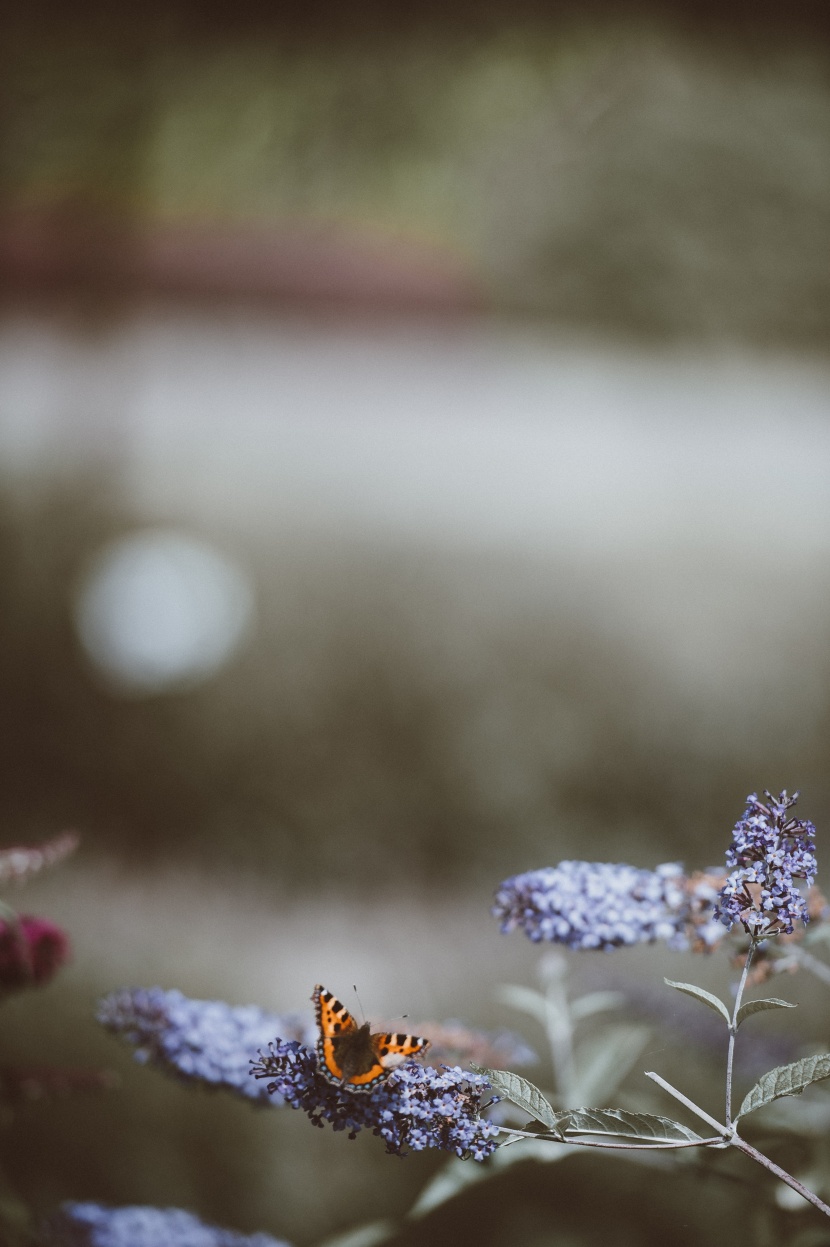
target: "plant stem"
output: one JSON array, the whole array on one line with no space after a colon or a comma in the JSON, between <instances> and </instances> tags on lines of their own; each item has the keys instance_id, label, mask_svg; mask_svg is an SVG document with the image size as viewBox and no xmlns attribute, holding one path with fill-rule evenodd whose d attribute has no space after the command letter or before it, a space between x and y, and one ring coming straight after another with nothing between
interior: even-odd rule
<instances>
[{"instance_id":1,"label":"plant stem","mask_svg":"<svg viewBox=\"0 0 830 1247\"><path fill-rule=\"evenodd\" d=\"M499 1127L500 1132L506 1133L518 1138L526 1138L538 1140L547 1138L552 1142L563 1143L567 1146L588 1147L600 1148L606 1150L642 1150L667 1151L718 1144L724 1142L720 1136L714 1138L672 1142L636 1143L608 1143L597 1140L582 1140L568 1136L563 1139L559 1139L552 1135L542 1136L535 1132L523 1131L507 1127Z\"/></svg>"},{"instance_id":2,"label":"plant stem","mask_svg":"<svg viewBox=\"0 0 830 1247\"><path fill-rule=\"evenodd\" d=\"M720 1142L724 1144L728 1141L729 1132L725 1126L712 1117L677 1089L656 1073L647 1071L646 1076L653 1080L665 1090L718 1132Z\"/></svg>"},{"instance_id":3,"label":"plant stem","mask_svg":"<svg viewBox=\"0 0 830 1247\"><path fill-rule=\"evenodd\" d=\"M731 1145L737 1148L768 1169L780 1179L826 1215L830 1217L830 1207L792 1175L787 1172L736 1134L730 1140Z\"/></svg>"},{"instance_id":4,"label":"plant stem","mask_svg":"<svg viewBox=\"0 0 830 1247\"><path fill-rule=\"evenodd\" d=\"M557 953L551 953L543 959L540 971L545 987L546 1009L546 1029L551 1052L551 1057L558 1097L564 1107L578 1107L578 1101L573 1045L573 1028L567 996L567 963L564 957Z\"/></svg>"},{"instance_id":5,"label":"plant stem","mask_svg":"<svg viewBox=\"0 0 830 1247\"><path fill-rule=\"evenodd\" d=\"M827 1216L830 1216L830 1207L797 1179L779 1166L773 1161L737 1135L734 1126L730 1126L728 1135L725 1127L717 1122L669 1083L653 1072L646 1074L702 1119L722 1133L722 1138L714 1145L711 1140L702 1140L701 1144L712 1146L733 1146L766 1168Z\"/></svg>"},{"instance_id":6,"label":"plant stem","mask_svg":"<svg viewBox=\"0 0 830 1247\"><path fill-rule=\"evenodd\" d=\"M750 966L756 946L755 938L751 938L735 999L732 1017L729 1027L729 1035L726 1072L725 1103L725 1119L727 1128L731 1130L732 1122L732 1088L734 1053L738 1024L737 1020Z\"/></svg>"},{"instance_id":7,"label":"plant stem","mask_svg":"<svg viewBox=\"0 0 830 1247\"><path fill-rule=\"evenodd\" d=\"M792 946L788 951L788 955L793 957L804 967L825 983L830 984L830 965L798 946Z\"/></svg>"}]
</instances>

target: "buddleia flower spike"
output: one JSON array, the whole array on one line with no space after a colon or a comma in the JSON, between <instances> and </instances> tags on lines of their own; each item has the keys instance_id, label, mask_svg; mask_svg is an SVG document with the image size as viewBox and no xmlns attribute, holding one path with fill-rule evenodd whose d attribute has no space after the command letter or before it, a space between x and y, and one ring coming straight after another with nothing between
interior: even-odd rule
<instances>
[{"instance_id":1,"label":"buddleia flower spike","mask_svg":"<svg viewBox=\"0 0 830 1247\"><path fill-rule=\"evenodd\" d=\"M732 868L719 895L717 915L727 928L739 922L754 940L794 931L794 923L809 921L808 900L795 881L802 880L809 886L813 884L817 868L814 847L815 827L811 822L793 817L790 812L797 802L798 792L789 795L784 791L776 797L765 791L766 803L750 793L744 814L734 827L732 842L726 856L727 867Z\"/></svg>"}]
</instances>

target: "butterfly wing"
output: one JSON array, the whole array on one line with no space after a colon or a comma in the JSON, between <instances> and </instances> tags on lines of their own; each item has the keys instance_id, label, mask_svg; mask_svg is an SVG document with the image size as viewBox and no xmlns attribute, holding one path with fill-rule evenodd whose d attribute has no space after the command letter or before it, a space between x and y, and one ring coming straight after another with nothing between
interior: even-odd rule
<instances>
[{"instance_id":1,"label":"butterfly wing","mask_svg":"<svg viewBox=\"0 0 830 1247\"><path fill-rule=\"evenodd\" d=\"M319 1033L317 1044L318 1066L320 1071L329 1081L342 1084L344 1077L344 1072L336 1054L343 1036L356 1033L358 1029L356 1022L345 1006L319 983L314 989L312 999L315 1005L316 1017Z\"/></svg>"},{"instance_id":2,"label":"butterfly wing","mask_svg":"<svg viewBox=\"0 0 830 1247\"><path fill-rule=\"evenodd\" d=\"M424 1052L430 1046L427 1039L411 1035L387 1033L364 1033L362 1028L353 1036L349 1036L342 1041L343 1054L340 1058L345 1068L344 1084L354 1091L368 1090L384 1080L390 1072L409 1058Z\"/></svg>"},{"instance_id":3,"label":"butterfly wing","mask_svg":"<svg viewBox=\"0 0 830 1247\"><path fill-rule=\"evenodd\" d=\"M407 1059L423 1053L428 1049L430 1043L428 1039L409 1034L395 1033L379 1033L371 1035L372 1045L377 1057L378 1062L386 1073L402 1064Z\"/></svg>"},{"instance_id":4,"label":"butterfly wing","mask_svg":"<svg viewBox=\"0 0 830 1247\"><path fill-rule=\"evenodd\" d=\"M385 1079L390 1071L374 1056L371 1045L364 1063L368 1064L368 1068L359 1070L349 1075L343 1085L354 1091L367 1091ZM370 1035L370 1043L377 1037Z\"/></svg>"},{"instance_id":5,"label":"butterfly wing","mask_svg":"<svg viewBox=\"0 0 830 1247\"><path fill-rule=\"evenodd\" d=\"M319 1032L317 1047L319 1071L328 1081L355 1091L366 1091L384 1079L390 1071L410 1057L426 1051L430 1041L417 1036L388 1033L370 1034L368 1024L359 1027L345 1006L321 985L316 985L313 995Z\"/></svg>"}]
</instances>

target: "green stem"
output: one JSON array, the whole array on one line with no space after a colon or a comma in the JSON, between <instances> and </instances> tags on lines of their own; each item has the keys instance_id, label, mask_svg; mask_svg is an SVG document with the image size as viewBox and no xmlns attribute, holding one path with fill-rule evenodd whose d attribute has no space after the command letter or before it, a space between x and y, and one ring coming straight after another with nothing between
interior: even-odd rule
<instances>
[{"instance_id":1,"label":"green stem","mask_svg":"<svg viewBox=\"0 0 830 1247\"><path fill-rule=\"evenodd\" d=\"M782 1181L796 1191L806 1200L830 1218L830 1207L797 1179L752 1146L735 1134L730 1141L731 1145L735 1147L765 1167Z\"/></svg>"},{"instance_id":2,"label":"green stem","mask_svg":"<svg viewBox=\"0 0 830 1247\"><path fill-rule=\"evenodd\" d=\"M567 994L567 964L564 957L557 953L552 953L542 960L541 973L545 982L546 1012L546 1028L558 1097L564 1107L577 1107L578 1094L573 1045L574 1034Z\"/></svg>"},{"instance_id":3,"label":"green stem","mask_svg":"<svg viewBox=\"0 0 830 1247\"><path fill-rule=\"evenodd\" d=\"M727 1128L732 1129L732 1091L734 1052L738 1026L738 1016L750 966L756 946L755 938L751 938L735 999L732 1016L729 1026L729 1035L726 1070L725 1103L725 1118Z\"/></svg>"},{"instance_id":4,"label":"green stem","mask_svg":"<svg viewBox=\"0 0 830 1247\"><path fill-rule=\"evenodd\" d=\"M682 1103L717 1132L719 1136L720 1145L727 1143L729 1132L727 1127L720 1123L655 1072L646 1071L646 1076L653 1080L676 1099Z\"/></svg>"},{"instance_id":5,"label":"green stem","mask_svg":"<svg viewBox=\"0 0 830 1247\"><path fill-rule=\"evenodd\" d=\"M798 946L793 944L787 951L787 955L793 957L805 968L826 984L830 984L830 965Z\"/></svg>"},{"instance_id":6,"label":"green stem","mask_svg":"<svg viewBox=\"0 0 830 1247\"><path fill-rule=\"evenodd\" d=\"M806 1200L830 1218L830 1207L801 1182L736 1134L734 1126L730 1127L728 1133L726 1127L718 1123L703 1110L654 1072L646 1074L702 1119L722 1133L721 1139L714 1145L708 1140L700 1141L710 1146L733 1146L766 1168L786 1184L796 1191Z\"/></svg>"}]
</instances>

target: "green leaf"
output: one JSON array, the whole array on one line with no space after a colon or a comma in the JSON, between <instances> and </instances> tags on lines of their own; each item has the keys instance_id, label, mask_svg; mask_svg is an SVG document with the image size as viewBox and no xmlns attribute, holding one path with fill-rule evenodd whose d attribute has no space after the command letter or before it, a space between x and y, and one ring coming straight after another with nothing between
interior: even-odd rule
<instances>
[{"instance_id":1,"label":"green leaf","mask_svg":"<svg viewBox=\"0 0 830 1247\"><path fill-rule=\"evenodd\" d=\"M533 1139L518 1139L510 1147L500 1146L488 1163L495 1169L501 1169L516 1163L531 1161L539 1163L556 1163L577 1150L576 1146L563 1143L548 1136L547 1138ZM477 1165L476 1169L481 1169L482 1165Z\"/></svg>"},{"instance_id":2,"label":"green leaf","mask_svg":"<svg viewBox=\"0 0 830 1247\"><path fill-rule=\"evenodd\" d=\"M485 1075L496 1093L506 1098L554 1132L559 1133L559 1122L562 1115L556 1112L539 1089L527 1080L509 1071L485 1069L472 1064L474 1070Z\"/></svg>"},{"instance_id":3,"label":"green leaf","mask_svg":"<svg viewBox=\"0 0 830 1247\"><path fill-rule=\"evenodd\" d=\"M700 1000L724 1018L727 1024L731 1024L730 1014L726 1006L719 998L696 985L674 981L664 978L664 982L668 985L683 993Z\"/></svg>"},{"instance_id":4,"label":"green leaf","mask_svg":"<svg viewBox=\"0 0 830 1247\"><path fill-rule=\"evenodd\" d=\"M632 1024L610 1026L597 1036L588 1036L579 1044L576 1056L577 1084L574 1100L590 1103L603 1100L613 1095L642 1053L652 1033L648 1027Z\"/></svg>"},{"instance_id":5,"label":"green leaf","mask_svg":"<svg viewBox=\"0 0 830 1247\"><path fill-rule=\"evenodd\" d=\"M806 1087L830 1076L830 1054L825 1053L809 1057L787 1065L778 1067L764 1075L752 1089L745 1098L735 1120L781 1097L801 1094Z\"/></svg>"},{"instance_id":6,"label":"green leaf","mask_svg":"<svg viewBox=\"0 0 830 1247\"><path fill-rule=\"evenodd\" d=\"M574 1146L549 1138L529 1138L507 1139L485 1163L475 1163L455 1158L450 1159L445 1165L423 1189L407 1215L408 1219L417 1220L468 1188L492 1177L495 1171L510 1167L514 1164L531 1161L539 1163L556 1163L577 1150Z\"/></svg>"},{"instance_id":7,"label":"green leaf","mask_svg":"<svg viewBox=\"0 0 830 1247\"><path fill-rule=\"evenodd\" d=\"M579 1109L569 1111L563 1124L565 1136L590 1134L657 1143L698 1142L702 1138L687 1127L671 1119L656 1115L630 1112L618 1109Z\"/></svg>"},{"instance_id":8,"label":"green leaf","mask_svg":"<svg viewBox=\"0 0 830 1247\"><path fill-rule=\"evenodd\" d=\"M453 1157L425 1186L408 1214L409 1218L418 1219L455 1196L461 1191L489 1177L489 1164L474 1163ZM500 1154L500 1148L494 1155L493 1160Z\"/></svg>"},{"instance_id":9,"label":"green leaf","mask_svg":"<svg viewBox=\"0 0 830 1247\"><path fill-rule=\"evenodd\" d=\"M741 1006L737 1016L737 1026L739 1027L745 1018L762 1011L773 1009L798 1007L793 1003L777 998L763 998L757 1000L751 1001Z\"/></svg>"},{"instance_id":10,"label":"green leaf","mask_svg":"<svg viewBox=\"0 0 830 1247\"><path fill-rule=\"evenodd\" d=\"M625 997L623 993L612 991L597 991L578 998L571 1003L571 1016L576 1021L581 1021L597 1013L620 1008L625 1002Z\"/></svg>"},{"instance_id":11,"label":"green leaf","mask_svg":"<svg viewBox=\"0 0 830 1247\"><path fill-rule=\"evenodd\" d=\"M455 1158L451 1159L423 1189L407 1216L412 1219L418 1219L466 1189L493 1176L493 1171L509 1167L516 1163L531 1161L542 1163L557 1162L576 1150L573 1146L549 1139L535 1139L519 1138L503 1142L486 1163L475 1163Z\"/></svg>"},{"instance_id":12,"label":"green leaf","mask_svg":"<svg viewBox=\"0 0 830 1247\"><path fill-rule=\"evenodd\" d=\"M548 1005L546 997L537 991L523 986L506 984L499 987L495 994L497 999L512 1008L530 1015L546 1026L548 1016Z\"/></svg>"},{"instance_id":13,"label":"green leaf","mask_svg":"<svg viewBox=\"0 0 830 1247\"><path fill-rule=\"evenodd\" d=\"M376 1247L392 1238L397 1228L392 1221L376 1221L348 1231L325 1240L321 1247Z\"/></svg>"}]
</instances>

